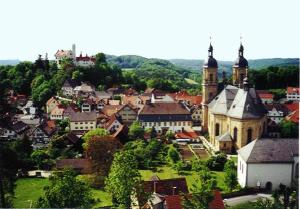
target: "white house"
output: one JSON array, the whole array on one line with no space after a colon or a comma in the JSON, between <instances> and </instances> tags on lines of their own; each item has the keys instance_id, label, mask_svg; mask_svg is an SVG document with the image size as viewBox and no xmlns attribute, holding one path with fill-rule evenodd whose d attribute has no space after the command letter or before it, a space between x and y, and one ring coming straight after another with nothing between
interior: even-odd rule
<instances>
[{"instance_id":1,"label":"white house","mask_svg":"<svg viewBox=\"0 0 300 209\"><path fill-rule=\"evenodd\" d=\"M296 101L300 101L300 96L299 91L300 93L300 88L298 87L287 87L287 95L286 93L287 97L287 100Z\"/></svg>"},{"instance_id":2,"label":"white house","mask_svg":"<svg viewBox=\"0 0 300 209\"><path fill-rule=\"evenodd\" d=\"M277 124L278 124L283 120L285 116L287 116L289 111L284 105L280 104L267 104L265 106L268 111L267 116L269 118Z\"/></svg>"},{"instance_id":3,"label":"white house","mask_svg":"<svg viewBox=\"0 0 300 209\"><path fill-rule=\"evenodd\" d=\"M96 58L93 56L91 56L91 57L86 54L86 56L82 56L82 55L81 53L79 57L76 57L76 64L77 66L86 67L94 66L96 61Z\"/></svg>"},{"instance_id":4,"label":"white house","mask_svg":"<svg viewBox=\"0 0 300 209\"><path fill-rule=\"evenodd\" d=\"M97 120L97 116L96 112L77 112L70 115L70 130L73 131L87 131L91 130L96 129Z\"/></svg>"},{"instance_id":5,"label":"white house","mask_svg":"<svg viewBox=\"0 0 300 209\"><path fill-rule=\"evenodd\" d=\"M271 190L278 189L280 184L283 184L287 186L291 186L291 184L294 180L298 180L299 174L299 158L298 160L299 146L298 148L299 140L297 139L289 139L285 138L275 139L270 139L264 138L262 139L257 139L253 141L239 150L238 151L238 165L237 169L238 175L238 181L241 187L259 187L268 189L266 190Z\"/></svg>"},{"instance_id":6,"label":"white house","mask_svg":"<svg viewBox=\"0 0 300 209\"><path fill-rule=\"evenodd\" d=\"M178 103L150 103L145 105L141 110L138 115L138 119L141 123L144 128L150 128L154 127L158 133L164 132L165 131L170 130L174 132L179 132L191 130L192 122L191 114L182 104Z\"/></svg>"}]
</instances>

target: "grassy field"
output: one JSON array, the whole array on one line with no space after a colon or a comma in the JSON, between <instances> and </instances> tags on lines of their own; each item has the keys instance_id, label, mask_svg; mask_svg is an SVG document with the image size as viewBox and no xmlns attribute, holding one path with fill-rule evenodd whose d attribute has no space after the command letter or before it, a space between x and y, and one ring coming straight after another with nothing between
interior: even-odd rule
<instances>
[{"instance_id":1,"label":"grassy field","mask_svg":"<svg viewBox=\"0 0 300 209\"><path fill-rule=\"evenodd\" d=\"M45 178L23 178L17 180L16 185L15 193L14 206L16 208L29 208L31 203L34 204L34 203L39 197L43 195L43 187L49 184L49 180ZM94 197L96 201L95 207L108 206L112 204L111 201L111 196L107 193L105 191L93 189L92 192Z\"/></svg>"},{"instance_id":2,"label":"grassy field","mask_svg":"<svg viewBox=\"0 0 300 209\"><path fill-rule=\"evenodd\" d=\"M199 83L191 79L185 78L185 81L190 84L194 85L198 85Z\"/></svg>"},{"instance_id":3,"label":"grassy field","mask_svg":"<svg viewBox=\"0 0 300 209\"><path fill-rule=\"evenodd\" d=\"M157 172L154 172L150 170L140 170L141 175L143 180L148 180L150 179L152 175L156 174L160 179L167 179L172 178L185 177L189 188L191 188L198 178L197 173L193 171L186 171L184 172L180 175L178 175L176 171L174 171L171 167L165 166L164 167L160 167ZM212 172L216 179L217 183L217 187L218 187L222 190L226 189L225 188L224 181L224 172Z\"/></svg>"}]
</instances>

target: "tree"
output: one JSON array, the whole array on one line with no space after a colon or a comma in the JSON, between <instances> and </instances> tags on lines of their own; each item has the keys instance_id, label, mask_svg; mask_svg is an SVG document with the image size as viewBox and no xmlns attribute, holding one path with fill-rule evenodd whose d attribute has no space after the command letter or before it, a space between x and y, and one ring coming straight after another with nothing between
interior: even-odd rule
<instances>
[{"instance_id":1,"label":"tree","mask_svg":"<svg viewBox=\"0 0 300 209\"><path fill-rule=\"evenodd\" d=\"M209 204L212 200L213 198L213 189L214 189L216 185L216 181L213 177L210 172L207 168L202 169L199 173L198 179L197 179L195 184L192 185L192 190L191 188L192 193L191 195L187 194L183 194L183 208L186 209L207 209L209 208Z\"/></svg>"},{"instance_id":2,"label":"tree","mask_svg":"<svg viewBox=\"0 0 300 209\"><path fill-rule=\"evenodd\" d=\"M87 145L86 153L88 158L91 159L92 163L92 171L96 173L96 174L101 177L98 178L100 181L102 176L102 181L98 182L95 182L95 186L99 186L103 185L104 181L103 180L105 176L107 176L113 160L113 156L116 151L122 148L122 144L115 138L111 136L94 136L88 140Z\"/></svg>"},{"instance_id":3,"label":"tree","mask_svg":"<svg viewBox=\"0 0 300 209\"><path fill-rule=\"evenodd\" d=\"M167 140L171 140L175 139L175 135L174 132L173 132L170 130L168 130L165 135L167 139Z\"/></svg>"},{"instance_id":4,"label":"tree","mask_svg":"<svg viewBox=\"0 0 300 209\"><path fill-rule=\"evenodd\" d=\"M131 199L132 195L136 195L139 193L138 191L141 186L141 177L139 172L137 168L137 162L134 155L128 151L123 151L115 153L114 158L108 177L105 182L106 186L105 185L106 190L112 194L113 202L114 206L118 207L122 206L125 208L130 208L131 204Z\"/></svg>"},{"instance_id":5,"label":"tree","mask_svg":"<svg viewBox=\"0 0 300 209\"><path fill-rule=\"evenodd\" d=\"M92 198L92 194L91 189L88 185L81 181L76 178L76 173L72 170L64 170L63 172L59 172L55 173L50 179L50 185L45 187L44 188L45 194L39 198L36 204L36 207L43 208L91 208L94 203L94 199Z\"/></svg>"},{"instance_id":6,"label":"tree","mask_svg":"<svg viewBox=\"0 0 300 209\"><path fill-rule=\"evenodd\" d=\"M133 140L138 139L143 139L144 137L144 132L145 132L143 127L142 127L138 121L135 121L130 125L128 134L129 138Z\"/></svg>"},{"instance_id":7,"label":"tree","mask_svg":"<svg viewBox=\"0 0 300 209\"><path fill-rule=\"evenodd\" d=\"M291 121L288 121L284 120L283 121L282 120L280 124L281 136L284 138L298 138L298 126Z\"/></svg>"},{"instance_id":8,"label":"tree","mask_svg":"<svg viewBox=\"0 0 300 209\"><path fill-rule=\"evenodd\" d=\"M33 150L32 147L32 143L29 139L27 135L25 135L22 139L18 139L12 142L11 145L12 150L14 150L18 157L20 165L20 168L24 170L30 169L32 165L31 154Z\"/></svg>"},{"instance_id":9,"label":"tree","mask_svg":"<svg viewBox=\"0 0 300 209\"><path fill-rule=\"evenodd\" d=\"M179 153L175 148L171 147L170 147L168 151L168 157L172 164L176 164L180 159L180 155Z\"/></svg>"},{"instance_id":10,"label":"tree","mask_svg":"<svg viewBox=\"0 0 300 209\"><path fill-rule=\"evenodd\" d=\"M211 156L206 162L207 167L211 170L219 171L223 171L225 163L226 163L227 159L227 158L226 154L222 153L220 154L219 154L215 156Z\"/></svg>"},{"instance_id":11,"label":"tree","mask_svg":"<svg viewBox=\"0 0 300 209\"><path fill-rule=\"evenodd\" d=\"M237 177L237 173L236 168L233 161L232 160L228 160L225 164L224 168L225 176L225 181L224 181L226 186L229 191L231 191L236 188L238 184Z\"/></svg>"},{"instance_id":12,"label":"tree","mask_svg":"<svg viewBox=\"0 0 300 209\"><path fill-rule=\"evenodd\" d=\"M0 142L0 208L9 208L13 206L12 204L12 200L14 193L15 184L17 171L19 168L19 163L17 153L7 145Z\"/></svg>"},{"instance_id":13,"label":"tree","mask_svg":"<svg viewBox=\"0 0 300 209\"><path fill-rule=\"evenodd\" d=\"M84 139L83 148L86 148L87 145L89 140L93 137L96 136L108 136L109 134L109 133L106 129L100 128L96 128L96 129L88 131L82 138Z\"/></svg>"},{"instance_id":14,"label":"tree","mask_svg":"<svg viewBox=\"0 0 300 209\"><path fill-rule=\"evenodd\" d=\"M38 169L50 169L53 164L53 163L50 158L50 157L45 150L36 150L32 152L31 157L33 161L36 165Z\"/></svg>"}]
</instances>

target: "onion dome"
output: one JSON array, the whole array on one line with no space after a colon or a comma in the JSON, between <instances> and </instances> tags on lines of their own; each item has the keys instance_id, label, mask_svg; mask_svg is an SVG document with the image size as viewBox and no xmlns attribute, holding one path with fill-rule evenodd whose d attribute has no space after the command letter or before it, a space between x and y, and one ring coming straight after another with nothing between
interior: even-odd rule
<instances>
[{"instance_id":1,"label":"onion dome","mask_svg":"<svg viewBox=\"0 0 300 209\"><path fill-rule=\"evenodd\" d=\"M248 66L248 62L244 57L243 55L244 49L243 45L241 43L239 50L239 55L234 64L234 67L243 68L247 68Z\"/></svg>"},{"instance_id":2,"label":"onion dome","mask_svg":"<svg viewBox=\"0 0 300 209\"><path fill-rule=\"evenodd\" d=\"M210 45L208 51L208 57L205 61L203 65L204 68L218 68L218 65L216 59L213 58L213 48L211 44Z\"/></svg>"}]
</instances>

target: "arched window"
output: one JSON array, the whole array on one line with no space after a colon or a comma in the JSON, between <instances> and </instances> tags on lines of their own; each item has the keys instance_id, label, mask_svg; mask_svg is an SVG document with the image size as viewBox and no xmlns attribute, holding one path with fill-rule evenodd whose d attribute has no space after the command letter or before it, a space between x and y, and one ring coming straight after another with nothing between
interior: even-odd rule
<instances>
[{"instance_id":1,"label":"arched window","mask_svg":"<svg viewBox=\"0 0 300 209\"><path fill-rule=\"evenodd\" d=\"M213 80L213 74L209 74L210 75L210 79L209 79L211 83Z\"/></svg>"},{"instance_id":2,"label":"arched window","mask_svg":"<svg viewBox=\"0 0 300 209\"><path fill-rule=\"evenodd\" d=\"M209 99L212 99L213 93L211 91L209 94Z\"/></svg>"},{"instance_id":3,"label":"arched window","mask_svg":"<svg viewBox=\"0 0 300 209\"><path fill-rule=\"evenodd\" d=\"M233 136L233 140L236 141L237 141L237 137L238 131L236 127L235 126L233 133L234 131Z\"/></svg>"},{"instance_id":4,"label":"arched window","mask_svg":"<svg viewBox=\"0 0 300 209\"><path fill-rule=\"evenodd\" d=\"M220 126L219 123L216 123L215 126L215 136L219 136L220 132L219 134L220 130Z\"/></svg>"},{"instance_id":5,"label":"arched window","mask_svg":"<svg viewBox=\"0 0 300 209\"><path fill-rule=\"evenodd\" d=\"M252 140L252 130L250 127L247 131L247 144L251 142Z\"/></svg>"},{"instance_id":6,"label":"arched window","mask_svg":"<svg viewBox=\"0 0 300 209\"><path fill-rule=\"evenodd\" d=\"M298 179L299 177L299 163L297 163L295 167L296 167L295 170L295 178Z\"/></svg>"}]
</instances>

